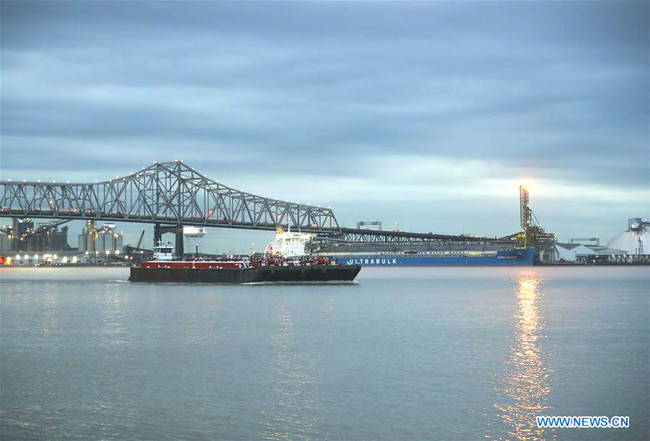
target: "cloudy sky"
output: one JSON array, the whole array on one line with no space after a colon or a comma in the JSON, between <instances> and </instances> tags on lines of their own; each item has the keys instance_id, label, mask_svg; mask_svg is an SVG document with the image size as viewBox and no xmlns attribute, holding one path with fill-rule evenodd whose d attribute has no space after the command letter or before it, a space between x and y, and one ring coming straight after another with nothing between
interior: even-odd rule
<instances>
[{"instance_id":1,"label":"cloudy sky","mask_svg":"<svg viewBox=\"0 0 650 441\"><path fill-rule=\"evenodd\" d=\"M1 2L1 179L53 179L85 182L110 178L152 163L180 158L208 176L232 186L267 196L333 207L340 222L351 227L359 220L379 220L404 230L504 235L518 230L518 184L525 180L532 185L532 208L543 226L561 238L599 236L605 241L626 228L628 217L649 217L649 2L394 2L390 3L50 2ZM124 225L128 241L135 241L142 226ZM214 234L231 238L231 233L219 230Z\"/></svg>"}]
</instances>

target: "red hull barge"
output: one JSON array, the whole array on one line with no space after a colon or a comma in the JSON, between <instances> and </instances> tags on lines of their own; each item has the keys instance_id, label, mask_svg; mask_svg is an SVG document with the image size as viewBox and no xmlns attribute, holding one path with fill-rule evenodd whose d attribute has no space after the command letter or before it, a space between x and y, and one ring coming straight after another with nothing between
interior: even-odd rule
<instances>
[{"instance_id":1,"label":"red hull barge","mask_svg":"<svg viewBox=\"0 0 650 441\"><path fill-rule=\"evenodd\" d=\"M342 265L329 258L310 258L304 257L300 259L272 258L224 258L209 260L173 260L170 247L161 245L157 247L156 260L144 262L139 266L131 268L129 280L133 282L164 283L223 283L227 284L269 282L346 282L353 281L361 269L361 265Z\"/></svg>"},{"instance_id":2,"label":"red hull barge","mask_svg":"<svg viewBox=\"0 0 650 441\"><path fill-rule=\"evenodd\" d=\"M361 269L361 265L311 266L262 266L243 268L170 266L163 267L132 267L129 280L133 282L166 283L222 283L229 284L267 282L320 282L353 281Z\"/></svg>"}]
</instances>

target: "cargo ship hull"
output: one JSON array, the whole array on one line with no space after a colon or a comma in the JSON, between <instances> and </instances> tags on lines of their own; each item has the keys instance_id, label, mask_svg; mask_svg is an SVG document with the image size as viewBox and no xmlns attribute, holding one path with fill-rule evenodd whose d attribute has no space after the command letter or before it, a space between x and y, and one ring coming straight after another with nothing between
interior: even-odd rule
<instances>
[{"instance_id":1,"label":"cargo ship hull","mask_svg":"<svg viewBox=\"0 0 650 441\"><path fill-rule=\"evenodd\" d=\"M327 266L323 265L305 266L264 266L244 268L202 268L180 267L131 267L129 281L134 282L165 283L208 283L231 284L269 282L334 282L339 281L344 282L353 281L361 269L361 265L347 264L345 265Z\"/></svg>"},{"instance_id":2,"label":"cargo ship hull","mask_svg":"<svg viewBox=\"0 0 650 441\"><path fill-rule=\"evenodd\" d=\"M337 260L344 265L381 266L403 267L407 266L414 267L445 266L530 266L534 264L536 253L534 249L514 249L489 254L442 255L428 254L393 254L389 253L375 254L362 254L336 255Z\"/></svg>"}]
</instances>

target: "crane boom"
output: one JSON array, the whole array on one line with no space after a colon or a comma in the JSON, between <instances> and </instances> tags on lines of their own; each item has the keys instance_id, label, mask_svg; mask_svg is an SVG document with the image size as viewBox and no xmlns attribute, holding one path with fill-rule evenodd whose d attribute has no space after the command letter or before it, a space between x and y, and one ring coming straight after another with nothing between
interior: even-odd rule
<instances>
[{"instance_id":1,"label":"crane boom","mask_svg":"<svg viewBox=\"0 0 650 441\"><path fill-rule=\"evenodd\" d=\"M138 242L136 247L138 250L141 246L145 232L145 230L143 230L141 234Z\"/></svg>"}]
</instances>

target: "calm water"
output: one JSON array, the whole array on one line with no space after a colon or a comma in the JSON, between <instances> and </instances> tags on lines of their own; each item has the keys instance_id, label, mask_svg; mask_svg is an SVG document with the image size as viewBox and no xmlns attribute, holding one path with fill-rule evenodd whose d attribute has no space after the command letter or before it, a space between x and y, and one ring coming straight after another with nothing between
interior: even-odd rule
<instances>
[{"instance_id":1,"label":"calm water","mask_svg":"<svg viewBox=\"0 0 650 441\"><path fill-rule=\"evenodd\" d=\"M479 440L492 439L643 440L649 438L650 342L649 268L637 268L405 269L364 268L356 284L316 286L287 285L209 286L128 284L126 269L3 269L1 274L0 395L0 434L2 439L57 440L133 439L195 440L212 439L241 440ZM579 429L537 430L534 415L629 415L631 429Z\"/></svg>"}]
</instances>

